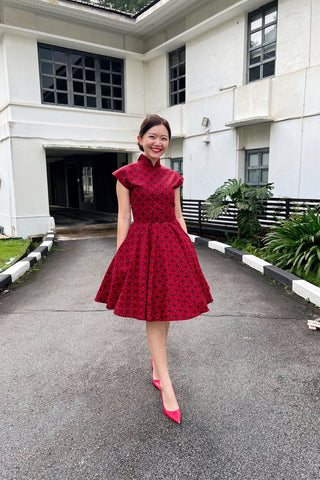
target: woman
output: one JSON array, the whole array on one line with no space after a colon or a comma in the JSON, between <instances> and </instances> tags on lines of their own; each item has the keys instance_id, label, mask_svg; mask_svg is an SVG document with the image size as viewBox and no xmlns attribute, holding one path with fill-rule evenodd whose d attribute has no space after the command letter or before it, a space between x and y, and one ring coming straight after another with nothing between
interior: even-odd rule
<instances>
[{"instance_id":1,"label":"woman","mask_svg":"<svg viewBox=\"0 0 320 480\"><path fill-rule=\"evenodd\" d=\"M151 356L152 382L161 392L164 413L175 422L180 423L181 414L168 371L166 343L170 322L193 318L208 310L207 304L212 302L209 287L203 275L193 246L188 236L180 205L180 187L184 180L178 173L161 165L160 158L167 150L171 135L170 127L167 121L158 115L153 114L146 117L142 124L137 138L139 147L142 152L137 162L120 168L112 173L117 179L118 215L117 252L106 273L96 297L96 301L106 303L106 308L113 309L116 315L134 318L146 321L146 330ZM134 220L131 224L131 207Z\"/></svg>"}]
</instances>

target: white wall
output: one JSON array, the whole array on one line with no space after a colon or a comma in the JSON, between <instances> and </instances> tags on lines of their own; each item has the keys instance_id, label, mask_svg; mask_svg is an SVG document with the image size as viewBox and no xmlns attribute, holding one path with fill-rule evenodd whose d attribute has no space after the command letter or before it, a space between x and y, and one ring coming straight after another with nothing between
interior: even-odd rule
<instances>
[{"instance_id":1,"label":"white wall","mask_svg":"<svg viewBox=\"0 0 320 480\"><path fill-rule=\"evenodd\" d=\"M189 102L214 95L220 93L220 89L243 83L244 71L244 17L240 16L198 37L187 43L186 49L187 95L187 101Z\"/></svg>"},{"instance_id":2,"label":"white wall","mask_svg":"<svg viewBox=\"0 0 320 480\"><path fill-rule=\"evenodd\" d=\"M10 140L8 139L0 141L0 211L0 226L3 226L5 234L9 236L17 236L16 222L12 215L15 210L14 188L12 170Z\"/></svg>"},{"instance_id":3,"label":"white wall","mask_svg":"<svg viewBox=\"0 0 320 480\"><path fill-rule=\"evenodd\" d=\"M278 5L277 49L276 70L276 76L281 75L305 68L309 65L310 45L309 41L310 39L311 6L315 6L318 1L312 2L312 0L279 0Z\"/></svg>"}]
</instances>

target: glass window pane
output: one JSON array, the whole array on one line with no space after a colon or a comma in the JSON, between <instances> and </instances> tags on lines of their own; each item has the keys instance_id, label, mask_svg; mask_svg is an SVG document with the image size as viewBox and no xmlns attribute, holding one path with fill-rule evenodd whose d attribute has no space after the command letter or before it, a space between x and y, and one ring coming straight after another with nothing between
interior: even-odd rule
<instances>
[{"instance_id":1,"label":"glass window pane","mask_svg":"<svg viewBox=\"0 0 320 480\"><path fill-rule=\"evenodd\" d=\"M62 93L58 92L57 95L57 102L60 104L68 104L68 97L67 93Z\"/></svg>"},{"instance_id":2,"label":"glass window pane","mask_svg":"<svg viewBox=\"0 0 320 480\"><path fill-rule=\"evenodd\" d=\"M178 82L179 81L175 80L174 81L170 83L170 90L172 93L177 91L178 89Z\"/></svg>"},{"instance_id":3,"label":"glass window pane","mask_svg":"<svg viewBox=\"0 0 320 480\"><path fill-rule=\"evenodd\" d=\"M76 54L71 54L71 63L74 65L82 65L82 55Z\"/></svg>"},{"instance_id":4,"label":"glass window pane","mask_svg":"<svg viewBox=\"0 0 320 480\"><path fill-rule=\"evenodd\" d=\"M248 166L250 167L255 166L259 166L259 154L257 153L252 153L248 155Z\"/></svg>"},{"instance_id":5,"label":"glass window pane","mask_svg":"<svg viewBox=\"0 0 320 480\"><path fill-rule=\"evenodd\" d=\"M65 80L60 79L56 79L56 86L57 90L62 90L67 91L67 81Z\"/></svg>"},{"instance_id":6,"label":"glass window pane","mask_svg":"<svg viewBox=\"0 0 320 480\"><path fill-rule=\"evenodd\" d=\"M262 31L258 31L250 35L250 48L254 48L260 46L262 42ZM270 28L272 28L271 26Z\"/></svg>"},{"instance_id":7,"label":"glass window pane","mask_svg":"<svg viewBox=\"0 0 320 480\"><path fill-rule=\"evenodd\" d=\"M181 78L180 77L179 84L179 89L182 90L180 89L185 89L185 77Z\"/></svg>"},{"instance_id":8,"label":"glass window pane","mask_svg":"<svg viewBox=\"0 0 320 480\"><path fill-rule=\"evenodd\" d=\"M267 10L265 14L265 23L266 25L277 20L277 9L270 9L272 10Z\"/></svg>"},{"instance_id":9,"label":"glass window pane","mask_svg":"<svg viewBox=\"0 0 320 480\"><path fill-rule=\"evenodd\" d=\"M179 163L181 162L175 162L177 161L173 162L173 170L177 172L179 172Z\"/></svg>"},{"instance_id":10,"label":"glass window pane","mask_svg":"<svg viewBox=\"0 0 320 480\"><path fill-rule=\"evenodd\" d=\"M109 59L101 58L100 61L100 68L104 70L110 70L110 61Z\"/></svg>"},{"instance_id":11,"label":"glass window pane","mask_svg":"<svg viewBox=\"0 0 320 480\"><path fill-rule=\"evenodd\" d=\"M121 75L113 74L112 77L112 83L115 85L120 85L122 84L122 80Z\"/></svg>"},{"instance_id":12,"label":"glass window pane","mask_svg":"<svg viewBox=\"0 0 320 480\"><path fill-rule=\"evenodd\" d=\"M177 94L172 94L170 97L171 105L175 105L178 104L178 98Z\"/></svg>"},{"instance_id":13,"label":"glass window pane","mask_svg":"<svg viewBox=\"0 0 320 480\"><path fill-rule=\"evenodd\" d=\"M108 73L101 73L101 82L104 83L110 84L110 74Z\"/></svg>"},{"instance_id":14,"label":"glass window pane","mask_svg":"<svg viewBox=\"0 0 320 480\"><path fill-rule=\"evenodd\" d=\"M72 68L72 75L74 79L83 79L83 69L81 68Z\"/></svg>"},{"instance_id":15,"label":"glass window pane","mask_svg":"<svg viewBox=\"0 0 320 480\"><path fill-rule=\"evenodd\" d=\"M122 62L118 60L112 60L111 63L111 67L113 72L117 72L121 73L122 71Z\"/></svg>"},{"instance_id":16,"label":"glass window pane","mask_svg":"<svg viewBox=\"0 0 320 480\"><path fill-rule=\"evenodd\" d=\"M79 106L84 106L84 96L78 95L74 95L74 105Z\"/></svg>"},{"instance_id":17,"label":"glass window pane","mask_svg":"<svg viewBox=\"0 0 320 480\"><path fill-rule=\"evenodd\" d=\"M86 93L89 94L95 95L96 93L96 85L92 83L86 83Z\"/></svg>"},{"instance_id":18,"label":"glass window pane","mask_svg":"<svg viewBox=\"0 0 320 480\"><path fill-rule=\"evenodd\" d=\"M248 181L249 183L258 184L259 178L259 170L249 170L248 173Z\"/></svg>"},{"instance_id":19,"label":"glass window pane","mask_svg":"<svg viewBox=\"0 0 320 480\"><path fill-rule=\"evenodd\" d=\"M275 64L274 60L263 65L263 78L274 75L274 68Z\"/></svg>"},{"instance_id":20,"label":"glass window pane","mask_svg":"<svg viewBox=\"0 0 320 480\"><path fill-rule=\"evenodd\" d=\"M50 76L42 76L42 86L43 88L54 89L54 78Z\"/></svg>"},{"instance_id":21,"label":"glass window pane","mask_svg":"<svg viewBox=\"0 0 320 480\"><path fill-rule=\"evenodd\" d=\"M173 79L178 77L178 68L171 68L170 71L170 79Z\"/></svg>"},{"instance_id":22,"label":"glass window pane","mask_svg":"<svg viewBox=\"0 0 320 480\"><path fill-rule=\"evenodd\" d=\"M56 50L55 50L53 54L54 61L57 62L66 64L66 53L62 51Z\"/></svg>"},{"instance_id":23,"label":"glass window pane","mask_svg":"<svg viewBox=\"0 0 320 480\"><path fill-rule=\"evenodd\" d=\"M39 50L40 58L46 60L52 61L52 50L48 48L42 47L40 47Z\"/></svg>"},{"instance_id":24,"label":"glass window pane","mask_svg":"<svg viewBox=\"0 0 320 480\"><path fill-rule=\"evenodd\" d=\"M250 19L250 31L252 31L258 28L261 28L262 26L262 15L261 13L254 16Z\"/></svg>"},{"instance_id":25,"label":"glass window pane","mask_svg":"<svg viewBox=\"0 0 320 480\"><path fill-rule=\"evenodd\" d=\"M178 55L179 63L184 63L185 61L185 48L183 48L178 51Z\"/></svg>"},{"instance_id":26,"label":"glass window pane","mask_svg":"<svg viewBox=\"0 0 320 480\"><path fill-rule=\"evenodd\" d=\"M114 100L113 103L113 109L117 111L122 111L122 100Z\"/></svg>"},{"instance_id":27,"label":"glass window pane","mask_svg":"<svg viewBox=\"0 0 320 480\"><path fill-rule=\"evenodd\" d=\"M84 86L83 82L78 82L74 81L73 84L73 91L79 93L83 93L84 91Z\"/></svg>"},{"instance_id":28,"label":"glass window pane","mask_svg":"<svg viewBox=\"0 0 320 480\"><path fill-rule=\"evenodd\" d=\"M113 87L113 96L116 97L121 98L122 96L122 89L118 87Z\"/></svg>"},{"instance_id":29,"label":"glass window pane","mask_svg":"<svg viewBox=\"0 0 320 480\"><path fill-rule=\"evenodd\" d=\"M265 28L265 34L264 43L270 43L275 42L276 38L276 25L272 25L272 26Z\"/></svg>"},{"instance_id":30,"label":"glass window pane","mask_svg":"<svg viewBox=\"0 0 320 480\"><path fill-rule=\"evenodd\" d=\"M275 44L271 44L264 47L264 52L263 59L266 60L270 59L275 57Z\"/></svg>"},{"instance_id":31,"label":"glass window pane","mask_svg":"<svg viewBox=\"0 0 320 480\"><path fill-rule=\"evenodd\" d=\"M178 75L181 76L185 75L185 63L181 64L178 68Z\"/></svg>"},{"instance_id":32,"label":"glass window pane","mask_svg":"<svg viewBox=\"0 0 320 480\"><path fill-rule=\"evenodd\" d=\"M184 103L185 101L185 91L181 91L179 94L179 103Z\"/></svg>"},{"instance_id":33,"label":"glass window pane","mask_svg":"<svg viewBox=\"0 0 320 480\"><path fill-rule=\"evenodd\" d=\"M252 68L249 71L249 82L252 81L254 81L260 79L260 66Z\"/></svg>"},{"instance_id":34,"label":"glass window pane","mask_svg":"<svg viewBox=\"0 0 320 480\"><path fill-rule=\"evenodd\" d=\"M86 68L85 73L86 80L93 81L95 81L95 71L91 70L87 70Z\"/></svg>"},{"instance_id":35,"label":"glass window pane","mask_svg":"<svg viewBox=\"0 0 320 480\"><path fill-rule=\"evenodd\" d=\"M55 101L54 92L50 91L43 90L43 100L44 102L55 103Z\"/></svg>"},{"instance_id":36,"label":"glass window pane","mask_svg":"<svg viewBox=\"0 0 320 480\"><path fill-rule=\"evenodd\" d=\"M177 65L178 61L178 53L176 52L172 53L171 53L169 57L171 67L172 66Z\"/></svg>"},{"instance_id":37,"label":"glass window pane","mask_svg":"<svg viewBox=\"0 0 320 480\"><path fill-rule=\"evenodd\" d=\"M88 96L87 99L87 106L93 108L97 107L96 106L96 97L94 97Z\"/></svg>"},{"instance_id":38,"label":"glass window pane","mask_svg":"<svg viewBox=\"0 0 320 480\"><path fill-rule=\"evenodd\" d=\"M250 52L250 55L249 64L252 65L257 63L261 63L261 57L262 49L258 49Z\"/></svg>"},{"instance_id":39,"label":"glass window pane","mask_svg":"<svg viewBox=\"0 0 320 480\"><path fill-rule=\"evenodd\" d=\"M262 169L261 172L261 183L268 183L268 169Z\"/></svg>"},{"instance_id":40,"label":"glass window pane","mask_svg":"<svg viewBox=\"0 0 320 480\"><path fill-rule=\"evenodd\" d=\"M41 73L46 74L53 75L53 64L48 62L41 62Z\"/></svg>"},{"instance_id":41,"label":"glass window pane","mask_svg":"<svg viewBox=\"0 0 320 480\"><path fill-rule=\"evenodd\" d=\"M111 96L111 88L110 86L106 86L102 85L101 88L101 92L103 96Z\"/></svg>"},{"instance_id":42,"label":"glass window pane","mask_svg":"<svg viewBox=\"0 0 320 480\"><path fill-rule=\"evenodd\" d=\"M268 166L269 164L269 153L267 152L263 153L262 154L262 165L264 166Z\"/></svg>"},{"instance_id":43,"label":"glass window pane","mask_svg":"<svg viewBox=\"0 0 320 480\"><path fill-rule=\"evenodd\" d=\"M111 110L111 99L104 99L103 97L102 102L102 108L104 109Z\"/></svg>"},{"instance_id":44,"label":"glass window pane","mask_svg":"<svg viewBox=\"0 0 320 480\"><path fill-rule=\"evenodd\" d=\"M95 64L94 66L94 57L88 56L86 56L85 59L85 66L88 67L94 68Z\"/></svg>"},{"instance_id":45,"label":"glass window pane","mask_svg":"<svg viewBox=\"0 0 320 480\"><path fill-rule=\"evenodd\" d=\"M55 64L55 70L56 76L65 77L67 76L66 66L62 65L59 65Z\"/></svg>"}]
</instances>

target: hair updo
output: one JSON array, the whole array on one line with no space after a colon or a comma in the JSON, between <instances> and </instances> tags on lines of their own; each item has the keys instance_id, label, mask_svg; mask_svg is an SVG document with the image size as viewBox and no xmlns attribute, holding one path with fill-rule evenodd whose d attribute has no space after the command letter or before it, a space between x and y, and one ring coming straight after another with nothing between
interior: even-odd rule
<instances>
[{"instance_id":1,"label":"hair updo","mask_svg":"<svg viewBox=\"0 0 320 480\"><path fill-rule=\"evenodd\" d=\"M146 116L146 117L143 121L140 127L139 136L141 139L147 131L155 126L160 125L164 125L168 131L169 141L171 137L171 129L169 124L167 120L160 116L156 114L150 114ZM139 142L138 141L139 150L144 151L143 147L141 146Z\"/></svg>"}]
</instances>

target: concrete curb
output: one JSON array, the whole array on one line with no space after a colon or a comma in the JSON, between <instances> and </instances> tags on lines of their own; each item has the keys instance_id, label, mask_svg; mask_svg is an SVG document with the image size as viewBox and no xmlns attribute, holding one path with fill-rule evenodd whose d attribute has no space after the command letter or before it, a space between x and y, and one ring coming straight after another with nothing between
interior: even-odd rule
<instances>
[{"instance_id":1,"label":"concrete curb","mask_svg":"<svg viewBox=\"0 0 320 480\"><path fill-rule=\"evenodd\" d=\"M45 240L32 252L26 257L16 263L2 272L0 274L0 289L9 285L14 282L19 278L35 264L39 260L48 253L52 246L54 241L54 231L48 231Z\"/></svg>"},{"instance_id":2,"label":"concrete curb","mask_svg":"<svg viewBox=\"0 0 320 480\"><path fill-rule=\"evenodd\" d=\"M189 237L193 243L204 245L211 249L219 251L219 252L232 257L265 275L288 287L298 295L319 307L320 307L320 288L306 281L259 258L255 256L229 246L229 245L216 241L212 241L208 239L189 234Z\"/></svg>"}]
</instances>

